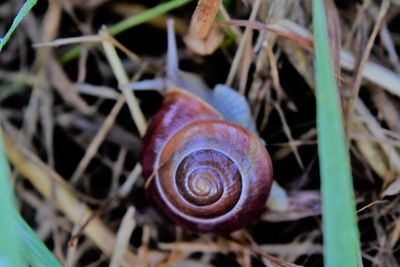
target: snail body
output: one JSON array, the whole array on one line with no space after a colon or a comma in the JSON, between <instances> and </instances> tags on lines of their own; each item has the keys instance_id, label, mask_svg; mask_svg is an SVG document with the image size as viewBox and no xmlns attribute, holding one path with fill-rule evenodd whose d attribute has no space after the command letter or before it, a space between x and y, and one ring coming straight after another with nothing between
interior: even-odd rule
<instances>
[{"instance_id":1,"label":"snail body","mask_svg":"<svg viewBox=\"0 0 400 267\"><path fill-rule=\"evenodd\" d=\"M251 221L261 210L265 205L272 183L272 167L271 160L265 148L256 135L239 125L224 119L218 111L196 96L181 90L169 90L165 95L163 104L159 112L153 117L143 141L142 156L141 161L149 195L165 214L173 221L188 230L199 232L229 232L243 227Z\"/></svg>"}]
</instances>

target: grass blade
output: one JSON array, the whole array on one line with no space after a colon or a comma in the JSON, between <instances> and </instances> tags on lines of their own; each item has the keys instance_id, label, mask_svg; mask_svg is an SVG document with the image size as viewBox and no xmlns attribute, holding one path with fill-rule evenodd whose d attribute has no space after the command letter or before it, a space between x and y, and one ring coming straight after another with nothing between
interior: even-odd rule
<instances>
[{"instance_id":1,"label":"grass blade","mask_svg":"<svg viewBox=\"0 0 400 267\"><path fill-rule=\"evenodd\" d=\"M8 163L5 154L2 134L0 131L0 204L0 212L1 216L0 223L0 266L24 266L22 259L25 259L31 266L36 267L46 266L57 267L61 266L52 254L21 217L17 212L14 203L13 194L13 190L10 182L11 180Z\"/></svg>"},{"instance_id":2,"label":"grass blade","mask_svg":"<svg viewBox=\"0 0 400 267\"><path fill-rule=\"evenodd\" d=\"M6 33L4 37L0 39L0 51L2 51L2 49L9 39L12 34L21 22L23 19L37 2L37 0L27 0L24 4L19 11L17 15L14 19L12 24L10 28Z\"/></svg>"},{"instance_id":3,"label":"grass blade","mask_svg":"<svg viewBox=\"0 0 400 267\"><path fill-rule=\"evenodd\" d=\"M108 27L108 33L114 36L128 29L138 25L144 23L161 15L188 3L193 0L172 0L165 3L159 5L155 7L142 12L140 14L136 14L123 20L116 24ZM61 59L61 63L65 63L79 56L80 50L80 45L74 47L65 54Z\"/></svg>"},{"instance_id":4,"label":"grass blade","mask_svg":"<svg viewBox=\"0 0 400 267\"><path fill-rule=\"evenodd\" d=\"M193 0L174 0L161 4L155 7L142 12L139 14L130 17L108 28L108 33L112 35L118 34L128 29L138 25L146 22L159 16L172 10L188 3Z\"/></svg>"},{"instance_id":5,"label":"grass blade","mask_svg":"<svg viewBox=\"0 0 400 267\"><path fill-rule=\"evenodd\" d=\"M20 240L21 240L21 244L22 254L29 264L34 267L48 266L53 267L61 267L60 263L57 260L54 256L47 248L37 236L36 234L24 220L18 215L16 219L18 222L17 226Z\"/></svg>"},{"instance_id":6,"label":"grass blade","mask_svg":"<svg viewBox=\"0 0 400 267\"><path fill-rule=\"evenodd\" d=\"M13 192L11 184L11 179L8 163L5 154L2 133L0 130L0 204L0 212L1 216L0 223L0 266L23 266L23 263L19 254L20 243L18 238L16 238L17 234L17 229L14 218L16 213Z\"/></svg>"},{"instance_id":7,"label":"grass blade","mask_svg":"<svg viewBox=\"0 0 400 267\"><path fill-rule=\"evenodd\" d=\"M355 267L360 265L360 253L359 234L357 225L350 161L344 130L342 112L331 57L325 12L324 1L318 0L313 0L313 20L315 47L315 56L317 107L317 125L318 133L322 197L323 217L324 251L324 262L326 267L342 266Z\"/></svg>"}]
</instances>

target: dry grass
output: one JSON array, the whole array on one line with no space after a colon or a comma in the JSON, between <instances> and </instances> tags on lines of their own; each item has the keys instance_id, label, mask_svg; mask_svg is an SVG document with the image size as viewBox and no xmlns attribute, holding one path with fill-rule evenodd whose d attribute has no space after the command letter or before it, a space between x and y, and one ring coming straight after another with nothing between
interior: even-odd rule
<instances>
[{"instance_id":1,"label":"dry grass","mask_svg":"<svg viewBox=\"0 0 400 267\"><path fill-rule=\"evenodd\" d=\"M165 70L165 15L113 37L101 25L111 26L127 16L149 9L145 1L65 1L41 1L27 17L0 55L0 117L4 131L7 155L11 163L19 208L23 216L65 266L249 266L322 266L319 186L315 124L314 87L310 1L275 0L265 1L231 1L222 11L220 20L246 18L247 22L235 21L220 24L227 36L221 48L207 58L199 57L181 45L178 55L207 82L225 82L246 95L256 119L260 135L266 142L274 162L276 179L284 190L281 197L285 204L275 202L252 226L228 235L193 234L184 232L161 216L146 196L138 162L140 137L144 134L148 120L160 105L160 96L153 92L134 93L122 88L129 82L150 77L160 77ZM398 1L365 1L361 4L340 0L339 17L341 42L337 50L336 60L341 68L340 85L343 106L347 115L346 127L350 143L364 266L398 266L400 229L400 101L400 33L399 29L400 7ZM195 5L193 3L170 15L175 16L177 34L183 38ZM0 14L9 24L16 10L11 0L0 4ZM81 45L79 57L63 64L59 60L76 42ZM244 31L239 25L249 26ZM219 75L211 74L207 67ZM215 62L222 63L215 69Z\"/></svg>"}]
</instances>

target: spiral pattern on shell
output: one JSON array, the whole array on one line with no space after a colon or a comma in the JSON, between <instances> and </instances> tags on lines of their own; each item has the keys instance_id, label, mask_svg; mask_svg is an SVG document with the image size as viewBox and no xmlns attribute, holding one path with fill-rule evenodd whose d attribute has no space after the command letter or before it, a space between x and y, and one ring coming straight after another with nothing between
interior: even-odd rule
<instances>
[{"instance_id":1,"label":"spiral pattern on shell","mask_svg":"<svg viewBox=\"0 0 400 267\"><path fill-rule=\"evenodd\" d=\"M168 217L185 228L190 230L204 232L227 232L240 228L249 223L265 204L272 181L272 169L270 157L264 147L255 135L240 126L222 119L218 113L205 103L196 97L180 91L175 91L167 94L162 108L152 121L145 139L142 161L145 177L150 177L148 189L151 197Z\"/></svg>"}]
</instances>

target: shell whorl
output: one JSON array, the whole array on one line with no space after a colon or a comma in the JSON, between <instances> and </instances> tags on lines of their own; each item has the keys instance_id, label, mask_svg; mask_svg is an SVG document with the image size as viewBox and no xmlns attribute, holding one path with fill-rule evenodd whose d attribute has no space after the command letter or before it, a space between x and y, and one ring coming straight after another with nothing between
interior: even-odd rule
<instances>
[{"instance_id":1,"label":"shell whorl","mask_svg":"<svg viewBox=\"0 0 400 267\"><path fill-rule=\"evenodd\" d=\"M222 119L218 113L205 103L196 97L180 91L175 91L167 94L161 111L156 115L150 125L144 144L142 163L145 177L151 177L148 188L150 195L161 208L167 216L187 229L201 232L231 231L242 227L250 221L264 205L269 192L272 181L272 169L270 157L264 147L256 136L240 126Z\"/></svg>"}]
</instances>

